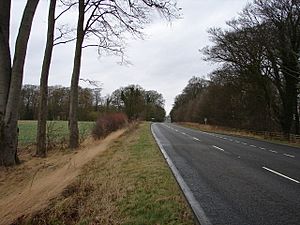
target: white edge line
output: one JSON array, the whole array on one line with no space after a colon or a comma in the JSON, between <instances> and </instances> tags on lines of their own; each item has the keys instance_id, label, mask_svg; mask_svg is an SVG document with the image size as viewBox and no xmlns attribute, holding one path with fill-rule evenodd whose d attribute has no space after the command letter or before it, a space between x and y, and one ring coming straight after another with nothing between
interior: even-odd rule
<instances>
[{"instance_id":1,"label":"white edge line","mask_svg":"<svg viewBox=\"0 0 300 225\"><path fill-rule=\"evenodd\" d=\"M264 169L275 174L290 180L299 184L300 182L300 181L296 180L285 175L273 170L266 167L261 167Z\"/></svg>"},{"instance_id":2,"label":"white edge line","mask_svg":"<svg viewBox=\"0 0 300 225\"><path fill-rule=\"evenodd\" d=\"M193 140L200 141L198 138L194 137L192 138L195 139Z\"/></svg>"},{"instance_id":3,"label":"white edge line","mask_svg":"<svg viewBox=\"0 0 300 225\"><path fill-rule=\"evenodd\" d=\"M163 147L153 130L153 124L151 124L151 130L154 137L163 155L171 170L181 189L184 194L194 213L198 221L201 225L212 225L211 223L205 214L204 210L202 208L199 203L195 198L193 194L185 182L177 169Z\"/></svg>"},{"instance_id":4,"label":"white edge line","mask_svg":"<svg viewBox=\"0 0 300 225\"><path fill-rule=\"evenodd\" d=\"M225 150L219 147L213 145L213 147L224 152L225 152Z\"/></svg>"}]
</instances>

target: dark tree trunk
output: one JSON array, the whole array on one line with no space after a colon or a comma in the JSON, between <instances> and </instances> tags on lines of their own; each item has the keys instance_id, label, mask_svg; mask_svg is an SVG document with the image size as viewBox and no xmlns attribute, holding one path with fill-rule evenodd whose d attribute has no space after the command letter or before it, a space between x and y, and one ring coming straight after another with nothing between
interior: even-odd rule
<instances>
[{"instance_id":1,"label":"dark tree trunk","mask_svg":"<svg viewBox=\"0 0 300 225\"><path fill-rule=\"evenodd\" d=\"M299 128L300 130L299 123L299 118L298 103L298 98L294 99L296 100L294 108L295 116L295 134L299 135L300 131Z\"/></svg>"},{"instance_id":2,"label":"dark tree trunk","mask_svg":"<svg viewBox=\"0 0 300 225\"><path fill-rule=\"evenodd\" d=\"M11 74L11 60L9 42L9 34L10 18L10 14L11 2L12 1L9 0L5 1L0 1L0 56L0 118L3 118L5 113L5 109L7 101L8 95L9 86Z\"/></svg>"},{"instance_id":3,"label":"dark tree trunk","mask_svg":"<svg viewBox=\"0 0 300 225\"><path fill-rule=\"evenodd\" d=\"M288 137L291 131L292 122L293 120L294 102L292 90L294 85L293 84L293 79L292 79L288 77L286 79L286 83L284 99L282 99L283 103L283 110L282 127L283 131L287 137Z\"/></svg>"},{"instance_id":4,"label":"dark tree trunk","mask_svg":"<svg viewBox=\"0 0 300 225\"><path fill-rule=\"evenodd\" d=\"M283 128L284 133L287 134L292 132L299 133L299 120L297 121L298 114L297 107L298 95L297 90L297 86L299 82L299 75L300 71L299 69L297 56L294 55L292 49L287 53L288 45L282 52L282 59L283 63L282 68L282 72L285 78L285 88L284 93L285 95L283 101L284 110L283 115L284 115Z\"/></svg>"},{"instance_id":5,"label":"dark tree trunk","mask_svg":"<svg viewBox=\"0 0 300 225\"><path fill-rule=\"evenodd\" d=\"M4 118L6 105L8 96L9 86L11 74L11 60L9 42L9 32L10 20L10 16L11 0L5 1L0 1L0 58L0 158L1 160L0 165L4 164L3 160L4 156L2 156L4 149L3 150L4 144Z\"/></svg>"},{"instance_id":6,"label":"dark tree trunk","mask_svg":"<svg viewBox=\"0 0 300 225\"><path fill-rule=\"evenodd\" d=\"M51 60L52 56L53 48L54 35L55 23L55 14L56 0L50 0L49 12L48 19L48 26L46 46L44 56L41 74L40 83L39 105L38 110L38 115L37 138L37 144L36 155L40 157L46 157L47 153L46 148L47 148L46 143L46 134L47 118L48 108L47 104L48 92L48 80Z\"/></svg>"},{"instance_id":7,"label":"dark tree trunk","mask_svg":"<svg viewBox=\"0 0 300 225\"><path fill-rule=\"evenodd\" d=\"M15 47L15 51L13 63L9 90L4 119L4 125L3 132L2 136L3 140L1 148L1 155L0 164L7 166L14 165L18 162L17 154L18 138L18 130L17 126L19 106L19 102L22 84L24 64L27 50L27 45L31 29L33 19L37 5L40 0L28 0L26 5L24 11Z\"/></svg>"},{"instance_id":8,"label":"dark tree trunk","mask_svg":"<svg viewBox=\"0 0 300 225\"><path fill-rule=\"evenodd\" d=\"M71 80L70 95L69 128L70 135L69 138L69 146L72 150L73 149L77 148L79 145L79 141L78 118L78 86L80 74L81 61L82 51L82 46L84 38L84 0L79 0L79 12L77 28L77 35L75 53L73 65L72 79Z\"/></svg>"}]
</instances>

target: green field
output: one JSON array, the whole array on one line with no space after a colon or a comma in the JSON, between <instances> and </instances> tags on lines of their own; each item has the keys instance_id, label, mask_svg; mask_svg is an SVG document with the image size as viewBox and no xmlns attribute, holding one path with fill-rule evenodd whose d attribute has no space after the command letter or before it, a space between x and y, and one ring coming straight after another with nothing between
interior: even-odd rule
<instances>
[{"instance_id":1,"label":"green field","mask_svg":"<svg viewBox=\"0 0 300 225\"><path fill-rule=\"evenodd\" d=\"M22 146L31 144L36 142L37 125L37 121L28 121L22 120L18 122L19 130L19 144ZM68 121L48 121L47 124L48 135L51 140L55 142L60 142L69 140L68 139ZM80 137L83 138L87 137L91 132L92 127L93 129L94 122L79 122L79 127Z\"/></svg>"}]
</instances>

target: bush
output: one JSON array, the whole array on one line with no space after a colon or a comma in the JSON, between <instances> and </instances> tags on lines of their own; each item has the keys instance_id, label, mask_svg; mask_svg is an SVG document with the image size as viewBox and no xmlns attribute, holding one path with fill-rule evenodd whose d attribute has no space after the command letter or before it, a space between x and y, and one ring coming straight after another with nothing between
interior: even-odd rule
<instances>
[{"instance_id":1,"label":"bush","mask_svg":"<svg viewBox=\"0 0 300 225\"><path fill-rule=\"evenodd\" d=\"M107 114L99 116L94 127L92 131L92 136L93 134L94 139L99 139L106 136L112 132L117 130L123 127L128 123L128 119L126 115L123 113L110 113L112 114Z\"/></svg>"}]
</instances>

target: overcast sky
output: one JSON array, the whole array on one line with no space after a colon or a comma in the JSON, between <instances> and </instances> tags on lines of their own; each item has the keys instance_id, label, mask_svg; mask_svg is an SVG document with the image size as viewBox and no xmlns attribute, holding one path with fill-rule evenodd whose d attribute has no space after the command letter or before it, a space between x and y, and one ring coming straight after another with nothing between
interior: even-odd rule
<instances>
[{"instance_id":1,"label":"overcast sky","mask_svg":"<svg viewBox=\"0 0 300 225\"><path fill-rule=\"evenodd\" d=\"M103 90L102 95L109 94L117 88L131 84L140 84L144 89L151 90L156 90L163 95L166 101L165 107L168 114L172 106L175 96L179 94L192 76L205 76L211 72L216 66L202 60L202 56L198 50L210 44L207 31L211 27L225 27L225 20L229 20L237 15L249 1L245 0L178 0L178 4L182 9L183 18L170 24L162 19L153 23L148 25L145 30L147 36L146 40L129 40L128 46L126 52L129 59L132 65L128 66L121 66L117 63L121 59L114 57L98 57L96 49L85 49L83 54L81 74L81 78L86 78L101 81ZM44 0L40 1L34 21L30 38L25 68L24 80L23 84L39 84L40 73L45 43L47 24L47 13L48 1ZM74 44L60 45L54 48L54 52L49 81L49 85L58 85L69 86L72 68L72 63L74 51ZM25 0L12 0L11 41L12 48L15 40L23 9L26 2ZM80 83L81 86L86 86L84 83Z\"/></svg>"}]
</instances>

